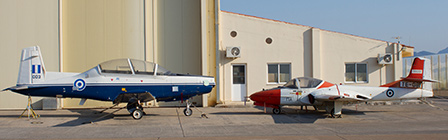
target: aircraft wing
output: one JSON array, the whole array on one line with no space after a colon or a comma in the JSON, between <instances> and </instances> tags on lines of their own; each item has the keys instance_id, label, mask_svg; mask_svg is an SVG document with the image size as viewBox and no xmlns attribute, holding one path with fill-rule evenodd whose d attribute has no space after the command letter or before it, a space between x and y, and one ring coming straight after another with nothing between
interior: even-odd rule
<instances>
[{"instance_id":1,"label":"aircraft wing","mask_svg":"<svg viewBox=\"0 0 448 140\"><path fill-rule=\"evenodd\" d=\"M353 91L344 91L346 92L342 92L338 95L324 94L313 95L315 99L315 100L320 101L344 101L351 102L362 101L366 101L371 99L371 97L361 94L358 93Z\"/></svg>"},{"instance_id":2,"label":"aircraft wing","mask_svg":"<svg viewBox=\"0 0 448 140\"><path fill-rule=\"evenodd\" d=\"M121 92L113 102L114 104L124 102L130 102L128 101L132 98L136 98L142 102L146 102L150 101L155 100L155 98L150 92L146 91L142 91L138 90L140 91L126 91L122 93Z\"/></svg>"}]
</instances>

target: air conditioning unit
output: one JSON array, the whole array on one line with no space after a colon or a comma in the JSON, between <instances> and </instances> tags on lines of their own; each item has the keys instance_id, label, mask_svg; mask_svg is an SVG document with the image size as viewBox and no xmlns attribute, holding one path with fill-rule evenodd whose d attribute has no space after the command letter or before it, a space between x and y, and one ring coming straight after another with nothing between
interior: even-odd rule
<instances>
[{"instance_id":1,"label":"air conditioning unit","mask_svg":"<svg viewBox=\"0 0 448 140\"><path fill-rule=\"evenodd\" d=\"M393 64L393 55L390 53L387 53L383 54L378 54L378 64Z\"/></svg>"},{"instance_id":2,"label":"air conditioning unit","mask_svg":"<svg viewBox=\"0 0 448 140\"><path fill-rule=\"evenodd\" d=\"M239 47L226 47L226 57L229 58L237 58L241 57L241 48Z\"/></svg>"}]
</instances>

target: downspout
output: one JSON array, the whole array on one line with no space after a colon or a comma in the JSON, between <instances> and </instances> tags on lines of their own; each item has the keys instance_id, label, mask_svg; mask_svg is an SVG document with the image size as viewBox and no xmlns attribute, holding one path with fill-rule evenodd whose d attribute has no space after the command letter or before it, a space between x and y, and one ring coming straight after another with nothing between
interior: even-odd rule
<instances>
[{"instance_id":1,"label":"downspout","mask_svg":"<svg viewBox=\"0 0 448 140\"><path fill-rule=\"evenodd\" d=\"M220 99L220 69L219 65L220 63L220 59L219 42L220 42L219 37L219 9L220 11L219 4L220 0L215 0L215 34L216 52L215 56L216 56L216 89L217 87L216 94L216 101L217 103L221 102Z\"/></svg>"}]
</instances>

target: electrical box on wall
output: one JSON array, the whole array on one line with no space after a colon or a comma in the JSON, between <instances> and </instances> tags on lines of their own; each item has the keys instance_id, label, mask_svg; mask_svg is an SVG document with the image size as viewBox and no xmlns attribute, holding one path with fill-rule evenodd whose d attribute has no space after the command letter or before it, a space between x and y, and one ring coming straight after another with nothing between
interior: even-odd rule
<instances>
[{"instance_id":1,"label":"electrical box on wall","mask_svg":"<svg viewBox=\"0 0 448 140\"><path fill-rule=\"evenodd\" d=\"M390 53L387 53L383 54L378 54L378 64L393 64L393 55Z\"/></svg>"},{"instance_id":2,"label":"electrical box on wall","mask_svg":"<svg viewBox=\"0 0 448 140\"><path fill-rule=\"evenodd\" d=\"M241 57L241 48L239 47L226 47L226 57L229 58L237 58Z\"/></svg>"}]
</instances>

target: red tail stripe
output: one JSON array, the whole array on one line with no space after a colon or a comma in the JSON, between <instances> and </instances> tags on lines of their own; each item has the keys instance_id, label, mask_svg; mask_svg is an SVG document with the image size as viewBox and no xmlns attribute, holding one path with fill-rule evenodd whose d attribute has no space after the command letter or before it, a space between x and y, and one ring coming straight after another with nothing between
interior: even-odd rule
<instances>
[{"instance_id":1,"label":"red tail stripe","mask_svg":"<svg viewBox=\"0 0 448 140\"><path fill-rule=\"evenodd\" d=\"M409 74L406 78L413 79L423 79L424 67L424 60L422 60L419 58L415 58Z\"/></svg>"}]
</instances>

